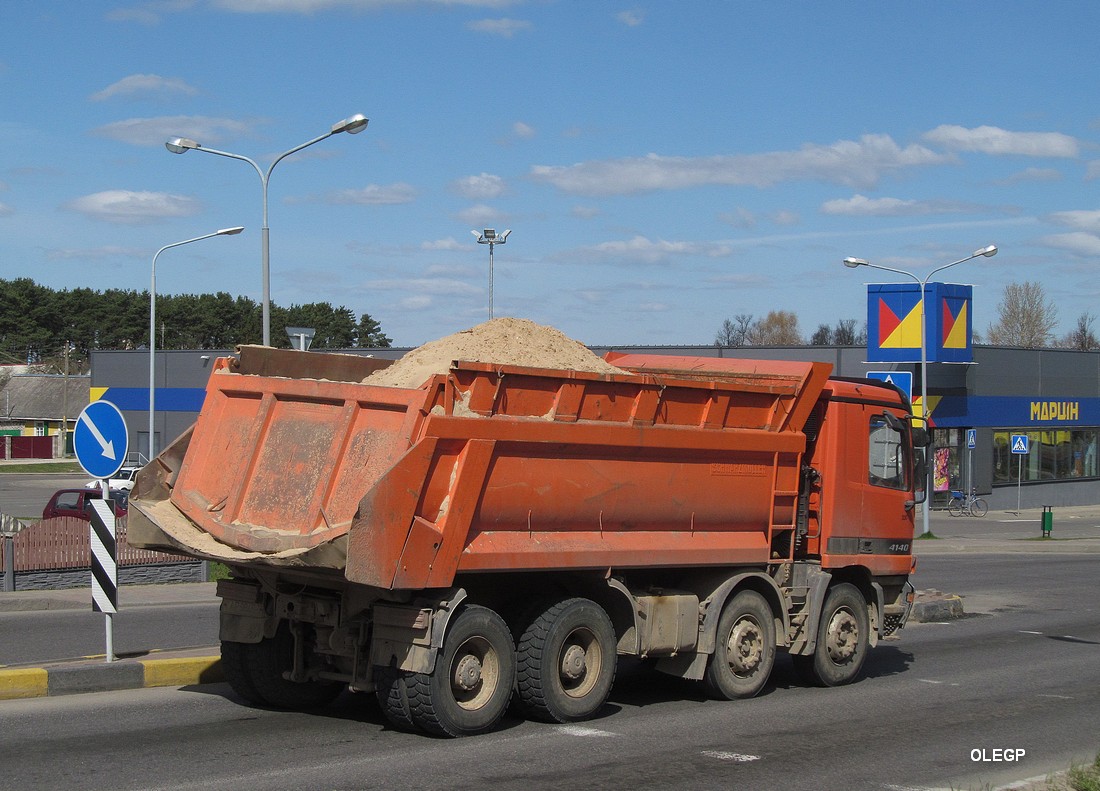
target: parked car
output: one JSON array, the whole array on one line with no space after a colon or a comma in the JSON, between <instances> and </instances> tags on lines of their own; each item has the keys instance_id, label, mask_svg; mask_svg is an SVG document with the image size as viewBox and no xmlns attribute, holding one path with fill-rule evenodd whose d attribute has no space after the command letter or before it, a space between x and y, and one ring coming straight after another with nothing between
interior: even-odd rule
<instances>
[{"instance_id":1,"label":"parked car","mask_svg":"<svg viewBox=\"0 0 1100 791\"><path fill-rule=\"evenodd\" d=\"M61 517L72 517L85 520L90 520L84 508L90 499L101 499L101 494L98 489L64 489L56 491L50 498L43 510L42 519ZM112 490L110 499L113 503L116 517L124 516L127 512L128 502L128 490Z\"/></svg>"},{"instance_id":2,"label":"parked car","mask_svg":"<svg viewBox=\"0 0 1100 791\"><path fill-rule=\"evenodd\" d=\"M123 490L128 492L133 488L137 474L142 468L139 466L123 466L115 476L109 479L108 486L110 490ZM85 483L85 488L90 489L100 489L100 482L97 478Z\"/></svg>"}]
</instances>

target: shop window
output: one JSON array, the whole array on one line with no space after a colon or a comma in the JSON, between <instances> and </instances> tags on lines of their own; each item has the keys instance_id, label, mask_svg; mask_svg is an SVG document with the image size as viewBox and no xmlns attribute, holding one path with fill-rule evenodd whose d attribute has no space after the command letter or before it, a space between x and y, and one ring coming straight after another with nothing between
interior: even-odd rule
<instances>
[{"instance_id":1,"label":"shop window","mask_svg":"<svg viewBox=\"0 0 1100 791\"><path fill-rule=\"evenodd\" d=\"M1002 429L994 432L994 484L1007 484L1088 478L1100 477L1097 457L1100 429L1060 429L1040 431L1021 429ZM1011 437L1015 434L1027 434L1029 443L1029 454L1011 454Z\"/></svg>"}]
</instances>

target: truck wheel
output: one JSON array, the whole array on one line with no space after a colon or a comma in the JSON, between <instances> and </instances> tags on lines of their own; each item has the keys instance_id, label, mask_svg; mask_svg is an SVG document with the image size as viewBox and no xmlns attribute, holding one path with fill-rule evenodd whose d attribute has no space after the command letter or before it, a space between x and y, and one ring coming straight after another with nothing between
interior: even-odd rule
<instances>
[{"instance_id":1,"label":"truck wheel","mask_svg":"<svg viewBox=\"0 0 1100 791\"><path fill-rule=\"evenodd\" d=\"M462 609L451 624L432 674L408 673L404 679L411 721L419 728L438 735L457 736L473 735L493 729L505 713L511 698L516 672L514 645L511 634L503 619L491 609L471 604Z\"/></svg>"},{"instance_id":2,"label":"truck wheel","mask_svg":"<svg viewBox=\"0 0 1100 791\"><path fill-rule=\"evenodd\" d=\"M343 691L345 684L334 681L293 682L283 676L293 668L294 639L287 624L282 622L273 638L266 638L256 644L222 642L222 653L225 658L227 645L231 646L228 653L232 660L226 667L226 677L234 690L251 702L289 710L306 710L320 707L329 703ZM238 675L237 684L233 680L233 675Z\"/></svg>"},{"instance_id":3,"label":"truck wheel","mask_svg":"<svg viewBox=\"0 0 1100 791\"><path fill-rule=\"evenodd\" d=\"M844 583L832 587L826 597L819 624L815 651L811 656L800 655L792 657L796 670L803 679L815 685L829 687L842 685L854 681L858 676L868 652L869 624L866 600L854 585Z\"/></svg>"},{"instance_id":4,"label":"truck wheel","mask_svg":"<svg viewBox=\"0 0 1100 791\"><path fill-rule=\"evenodd\" d=\"M226 681L234 691L247 702L254 705L265 705L265 702L256 689L247 670L247 654L248 644L231 641L221 641L221 666Z\"/></svg>"},{"instance_id":5,"label":"truck wheel","mask_svg":"<svg viewBox=\"0 0 1100 791\"><path fill-rule=\"evenodd\" d=\"M406 685L406 678L409 674L396 668L379 666L374 666L375 694L380 706L387 719L399 730L407 731L416 730L410 711Z\"/></svg>"},{"instance_id":6,"label":"truck wheel","mask_svg":"<svg viewBox=\"0 0 1100 791\"><path fill-rule=\"evenodd\" d=\"M615 632L610 619L601 606L586 598L573 598L548 605L527 625L517 643L517 688L520 702L527 713L538 719L561 723L587 719L596 713L604 704L614 681L617 659Z\"/></svg>"},{"instance_id":7,"label":"truck wheel","mask_svg":"<svg viewBox=\"0 0 1100 791\"><path fill-rule=\"evenodd\" d=\"M718 623L714 652L709 659L704 676L704 682L709 694L716 699L729 699L750 698L761 692L773 669L776 647L774 615L765 598L758 591L742 590L724 607Z\"/></svg>"}]
</instances>

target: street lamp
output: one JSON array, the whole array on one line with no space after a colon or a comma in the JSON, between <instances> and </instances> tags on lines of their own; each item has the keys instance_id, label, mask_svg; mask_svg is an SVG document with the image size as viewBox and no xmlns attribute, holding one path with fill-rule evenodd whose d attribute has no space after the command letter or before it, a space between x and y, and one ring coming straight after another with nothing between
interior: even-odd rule
<instances>
[{"instance_id":1,"label":"street lamp","mask_svg":"<svg viewBox=\"0 0 1100 791\"><path fill-rule=\"evenodd\" d=\"M494 229L485 229L481 232L471 229L471 233L476 237L479 244L489 244L489 250L488 310L488 316L489 320L493 320L493 249L496 244L505 244L511 230L505 230L502 234L498 235Z\"/></svg>"},{"instance_id":2,"label":"street lamp","mask_svg":"<svg viewBox=\"0 0 1100 791\"><path fill-rule=\"evenodd\" d=\"M356 114L333 125L329 131L322 135L295 147L277 156L265 173L257 163L249 157L206 147L193 140L185 138L173 138L165 143L166 148L170 153L183 154L190 150L197 150L247 162L255 169L260 178L262 187L263 217L261 233L262 257L262 317L263 345L270 346L270 272L269 249L268 200L268 186L271 174L275 166L286 157L333 135L341 133L357 134L367 127L369 120L363 114Z\"/></svg>"},{"instance_id":3,"label":"street lamp","mask_svg":"<svg viewBox=\"0 0 1100 791\"><path fill-rule=\"evenodd\" d=\"M166 250L217 236L226 236L240 234L244 229L243 225L219 230L215 232L167 245L158 250L152 260L150 298L149 366L149 428L148 457L151 461L155 455L155 321L156 271L157 258Z\"/></svg>"},{"instance_id":4,"label":"street lamp","mask_svg":"<svg viewBox=\"0 0 1100 791\"><path fill-rule=\"evenodd\" d=\"M927 349L926 286L932 276L946 269L971 260L977 257L991 257L999 251L994 244L976 251L968 256L930 271L922 280L910 272L871 263L863 259L849 257L843 260L845 267L856 268L863 266L906 276L911 278L919 284L921 289L920 318L920 329L921 411L925 426L929 427L929 416L927 382L928 376ZM923 525L922 531L925 536L930 533L929 518L932 490L933 465L926 460L925 500L923 508Z\"/></svg>"}]
</instances>

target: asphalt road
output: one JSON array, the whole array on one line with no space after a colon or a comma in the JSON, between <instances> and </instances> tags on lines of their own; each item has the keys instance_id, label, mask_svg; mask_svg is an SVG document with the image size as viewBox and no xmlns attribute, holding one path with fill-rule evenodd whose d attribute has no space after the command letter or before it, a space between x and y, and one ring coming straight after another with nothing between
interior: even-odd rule
<instances>
[{"instance_id":1,"label":"asphalt road","mask_svg":"<svg viewBox=\"0 0 1100 791\"><path fill-rule=\"evenodd\" d=\"M86 609L19 612L0 612L0 666L37 663L105 654L105 615L91 610L91 593L89 588ZM117 656L139 655L158 650L218 645L218 603L151 606L122 606L112 619L113 649Z\"/></svg>"},{"instance_id":2,"label":"asphalt road","mask_svg":"<svg viewBox=\"0 0 1100 791\"><path fill-rule=\"evenodd\" d=\"M0 513L17 518L40 518L44 507L52 494L58 489L81 487L91 479L82 473L9 473L0 471Z\"/></svg>"},{"instance_id":3,"label":"asphalt road","mask_svg":"<svg viewBox=\"0 0 1100 791\"><path fill-rule=\"evenodd\" d=\"M786 661L781 661L765 694L745 702L706 701L697 685L662 676L636 663L623 663L609 704L598 719L575 726L553 726L509 718L498 732L470 739L442 740L392 730L369 695L346 695L320 714L285 713L247 707L223 684L0 702L0 788L334 789L387 788L510 789L612 788L869 789L988 788L1066 768L1073 761L1091 761L1100 746L1095 723L1100 706L1100 554L933 554L920 559L917 583L964 595L969 617L945 624L913 624L872 652L864 680L845 688L817 689L800 686ZM1018 762L990 761L1006 749L1025 751Z\"/></svg>"}]
</instances>

